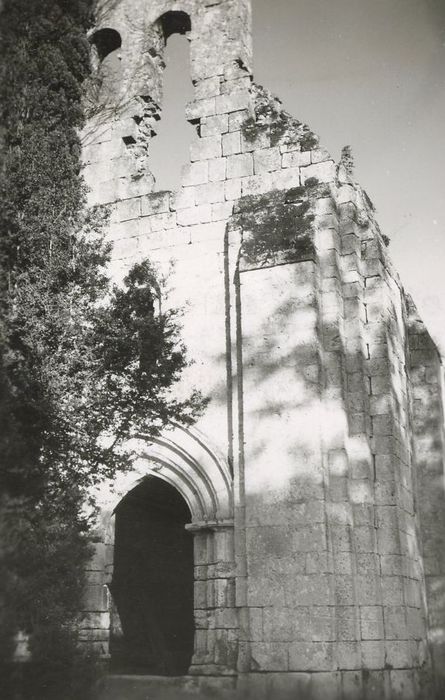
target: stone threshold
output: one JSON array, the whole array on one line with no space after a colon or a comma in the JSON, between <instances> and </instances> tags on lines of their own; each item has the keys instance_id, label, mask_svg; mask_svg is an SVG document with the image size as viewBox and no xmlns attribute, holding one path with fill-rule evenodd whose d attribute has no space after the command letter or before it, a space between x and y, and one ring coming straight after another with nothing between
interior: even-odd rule
<instances>
[{"instance_id":1,"label":"stone threshold","mask_svg":"<svg viewBox=\"0 0 445 700\"><path fill-rule=\"evenodd\" d=\"M231 676L183 676L175 677L140 675L108 674L98 682L94 700L180 700L184 699L205 700L225 700L233 696L237 677Z\"/></svg>"}]
</instances>

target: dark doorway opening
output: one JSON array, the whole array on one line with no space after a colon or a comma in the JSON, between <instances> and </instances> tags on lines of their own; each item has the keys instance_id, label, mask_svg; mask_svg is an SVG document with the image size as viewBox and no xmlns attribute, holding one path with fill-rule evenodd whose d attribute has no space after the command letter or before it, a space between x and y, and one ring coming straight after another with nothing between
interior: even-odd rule
<instances>
[{"instance_id":1,"label":"dark doorway opening","mask_svg":"<svg viewBox=\"0 0 445 700\"><path fill-rule=\"evenodd\" d=\"M193 579L193 538L183 527L192 519L187 504L176 489L157 477L148 477L122 500L115 512L116 524L113 579L110 587L115 608L110 644L112 671L120 673L139 673L170 676L186 674L191 662L194 640Z\"/></svg>"}]
</instances>

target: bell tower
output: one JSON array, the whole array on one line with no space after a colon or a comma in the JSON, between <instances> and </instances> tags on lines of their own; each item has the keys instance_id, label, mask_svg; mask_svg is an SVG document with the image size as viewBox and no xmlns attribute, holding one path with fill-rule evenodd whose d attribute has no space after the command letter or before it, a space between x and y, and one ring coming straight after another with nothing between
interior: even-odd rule
<instances>
[{"instance_id":1,"label":"bell tower","mask_svg":"<svg viewBox=\"0 0 445 700\"><path fill-rule=\"evenodd\" d=\"M166 41L171 34L177 33L186 35L190 42L191 50L190 76L196 88L196 100L219 94L216 86L222 82L234 80L252 72L251 15L250 0L157 0L148 3L143 0L129 0L113 4L105 2L99 11L96 27L92 34L91 39L97 50L96 62L100 73L100 64L110 52L119 49L120 70L109 90L116 104L123 100L127 101L140 96L150 96L153 101L162 103L162 73L165 66L163 56ZM224 90L230 93L235 86L229 83Z\"/></svg>"},{"instance_id":2,"label":"bell tower","mask_svg":"<svg viewBox=\"0 0 445 700\"><path fill-rule=\"evenodd\" d=\"M194 97L184 115L199 130L200 119L217 115L221 108L221 104L233 94L249 88L252 80L251 15L250 0L156 0L150 3L143 0L123 0L118 3L103 2L98 11L96 27L91 34L95 75L87 92L86 101L91 117L84 141L86 145L98 137L97 128L108 139L113 131L111 154L113 158L113 180L144 174L144 182L140 192L155 188L149 165L150 140L156 136L156 123L162 118L164 55L167 39L174 33L185 35L190 43L190 75L194 88ZM103 199L104 194L92 195L92 200ZM93 189L98 185L94 177L91 185Z\"/></svg>"}]
</instances>

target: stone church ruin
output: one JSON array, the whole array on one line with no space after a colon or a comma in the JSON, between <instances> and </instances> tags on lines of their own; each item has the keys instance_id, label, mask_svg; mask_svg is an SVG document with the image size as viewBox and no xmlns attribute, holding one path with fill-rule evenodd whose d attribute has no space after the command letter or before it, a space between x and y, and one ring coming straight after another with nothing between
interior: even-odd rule
<instances>
[{"instance_id":1,"label":"stone church ruin","mask_svg":"<svg viewBox=\"0 0 445 700\"><path fill-rule=\"evenodd\" d=\"M81 638L106 659L112 673L104 680L103 698L163 697L155 692L220 693L222 697L281 698L439 698L445 672L445 528L443 458L442 366L437 350L392 265L370 201L343 161L336 163L307 126L283 111L280 101L252 80L250 0L104 0L91 36L97 71L89 100L98 107L85 128L83 158L92 203L112 206L109 240L114 242L112 272L118 282L132 263L147 257L163 271L174 261L168 302L184 307L183 338L193 363L184 373L182 388L197 387L211 401L193 429L175 426L157 439L136 438L134 470L100 486L95 555L90 563ZM150 167L150 145L162 117L163 55L168 37L179 32L189 41L194 96L185 116L195 130L179 191L157 191Z\"/></svg>"}]
</instances>

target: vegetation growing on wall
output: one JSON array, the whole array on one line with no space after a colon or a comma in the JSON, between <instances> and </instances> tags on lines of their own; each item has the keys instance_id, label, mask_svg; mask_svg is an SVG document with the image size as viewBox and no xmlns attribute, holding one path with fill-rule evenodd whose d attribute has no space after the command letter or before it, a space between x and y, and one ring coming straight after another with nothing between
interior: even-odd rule
<instances>
[{"instance_id":1,"label":"vegetation growing on wall","mask_svg":"<svg viewBox=\"0 0 445 700\"><path fill-rule=\"evenodd\" d=\"M231 223L232 227L241 229L243 234L242 253L244 262L251 266L261 266L278 262L287 262L311 258L314 254L313 231L314 215L312 209L312 201L318 187L318 180L311 178L304 187L298 187L285 191L276 190L264 195L244 196L238 203Z\"/></svg>"},{"instance_id":2,"label":"vegetation growing on wall","mask_svg":"<svg viewBox=\"0 0 445 700\"><path fill-rule=\"evenodd\" d=\"M255 97L255 114L245 120L241 127L243 135L246 141L251 143L258 139L262 134L269 134L271 145L275 147L278 143L287 144L296 144L304 151L318 147L318 138L307 126L283 110L279 100L261 86L253 86Z\"/></svg>"},{"instance_id":3,"label":"vegetation growing on wall","mask_svg":"<svg viewBox=\"0 0 445 700\"><path fill-rule=\"evenodd\" d=\"M351 147L350 145L346 145L341 149L340 165L342 165L349 176L352 177L354 173L354 169L355 165Z\"/></svg>"},{"instance_id":4,"label":"vegetation growing on wall","mask_svg":"<svg viewBox=\"0 0 445 700\"><path fill-rule=\"evenodd\" d=\"M355 213L355 219L358 225L363 229L369 228L375 212L375 207L372 201L364 189L355 184L355 187L358 188L361 195L362 207ZM337 172L341 167L349 179L349 182L353 182L355 166L355 162L351 146L346 144L342 149ZM381 232L376 221L374 220L374 225L380 236L385 246L389 246L390 242L390 238Z\"/></svg>"},{"instance_id":5,"label":"vegetation growing on wall","mask_svg":"<svg viewBox=\"0 0 445 700\"><path fill-rule=\"evenodd\" d=\"M117 448L122 441L135 432L155 433L171 419L190 423L202 404L197 393L182 403L173 400L168 392L186 364L176 312L160 313L157 299L160 282L149 263L143 263L131 270L122 289L110 289L105 270L110 251L103 239L104 211L87 209L81 172L78 130L83 125L82 84L90 70L87 30L91 22L91 0L4 0L1 18L2 34L0 92L3 161L0 172L0 458L0 651L3 664L1 684L5 696L9 669L27 668L28 685L23 697L40 699L86 697L75 683L83 681L86 674L78 669L85 661L76 649L75 622L83 591L83 567L89 555L89 520L82 508L88 486L126 466L130 457ZM18 667L10 666L18 633L29 635L32 663ZM12 677L10 693L15 699L21 695Z\"/></svg>"}]
</instances>

